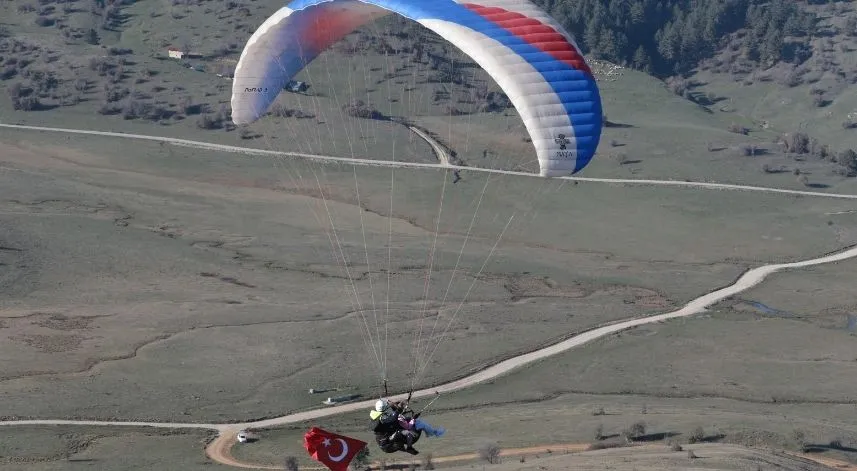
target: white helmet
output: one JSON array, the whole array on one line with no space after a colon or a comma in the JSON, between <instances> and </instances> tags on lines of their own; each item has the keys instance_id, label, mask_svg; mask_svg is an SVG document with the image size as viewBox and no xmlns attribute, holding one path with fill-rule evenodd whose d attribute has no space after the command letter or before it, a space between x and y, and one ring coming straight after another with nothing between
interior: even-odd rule
<instances>
[{"instance_id":1,"label":"white helmet","mask_svg":"<svg viewBox=\"0 0 857 471\"><path fill-rule=\"evenodd\" d=\"M375 404L375 410L379 412L384 412L389 406L387 399L379 399Z\"/></svg>"}]
</instances>

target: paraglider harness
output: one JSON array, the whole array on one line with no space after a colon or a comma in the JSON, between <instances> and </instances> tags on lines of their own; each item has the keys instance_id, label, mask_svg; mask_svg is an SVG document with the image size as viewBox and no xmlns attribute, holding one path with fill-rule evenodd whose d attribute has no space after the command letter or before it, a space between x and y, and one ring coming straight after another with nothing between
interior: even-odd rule
<instances>
[{"instance_id":1,"label":"paraglider harness","mask_svg":"<svg viewBox=\"0 0 857 471\"><path fill-rule=\"evenodd\" d=\"M409 435L411 436L410 443L411 446L417 442L422 434L422 430L403 430L398 424L398 419L395 424L395 430L390 434L391 427L381 423L377 424L374 430L376 442L381 450L386 453L393 453L405 450L409 444ZM419 417L419 413L414 413L406 403L405 409L398 413L408 420L412 420Z\"/></svg>"},{"instance_id":2,"label":"paraglider harness","mask_svg":"<svg viewBox=\"0 0 857 471\"><path fill-rule=\"evenodd\" d=\"M383 424L379 421L375 426L373 430L377 444L382 451L386 453L394 453L400 451L404 451L408 446L408 435L411 435L410 445L412 446L418 441L422 434L422 430L403 430L398 424L398 416L396 422L390 425ZM415 420L437 399L437 396L418 412L414 412L410 407L410 401L412 397L413 391L410 391L401 411L396 412L408 421ZM386 381L383 388L387 394Z\"/></svg>"}]
</instances>

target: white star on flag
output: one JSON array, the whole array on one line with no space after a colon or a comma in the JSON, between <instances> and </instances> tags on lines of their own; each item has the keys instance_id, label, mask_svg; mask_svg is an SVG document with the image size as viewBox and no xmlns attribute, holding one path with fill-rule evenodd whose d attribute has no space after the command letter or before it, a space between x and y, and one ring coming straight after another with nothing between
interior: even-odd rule
<instances>
[{"instance_id":1,"label":"white star on flag","mask_svg":"<svg viewBox=\"0 0 857 471\"><path fill-rule=\"evenodd\" d=\"M324 445L322 446L328 447L331 445L331 441L329 438L325 438L322 443Z\"/></svg>"}]
</instances>

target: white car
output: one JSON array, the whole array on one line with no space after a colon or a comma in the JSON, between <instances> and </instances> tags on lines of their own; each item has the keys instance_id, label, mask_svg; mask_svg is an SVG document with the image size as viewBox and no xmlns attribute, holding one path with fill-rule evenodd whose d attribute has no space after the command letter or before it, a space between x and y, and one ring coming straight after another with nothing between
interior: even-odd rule
<instances>
[{"instance_id":1,"label":"white car","mask_svg":"<svg viewBox=\"0 0 857 471\"><path fill-rule=\"evenodd\" d=\"M238 432L237 437L238 441L241 443L246 443L248 440L248 434L246 430L242 430Z\"/></svg>"}]
</instances>

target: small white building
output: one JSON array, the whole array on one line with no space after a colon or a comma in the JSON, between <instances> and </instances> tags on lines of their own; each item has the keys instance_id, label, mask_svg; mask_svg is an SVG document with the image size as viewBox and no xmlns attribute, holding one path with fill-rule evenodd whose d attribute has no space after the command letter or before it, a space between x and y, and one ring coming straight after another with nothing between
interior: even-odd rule
<instances>
[{"instance_id":1,"label":"small white building","mask_svg":"<svg viewBox=\"0 0 857 471\"><path fill-rule=\"evenodd\" d=\"M169 47L171 48L168 48L168 54L170 58L178 59L182 59L184 58L186 54L185 52L173 47Z\"/></svg>"}]
</instances>

